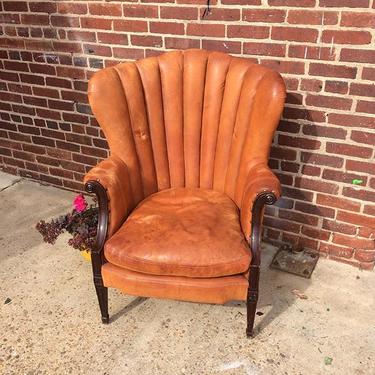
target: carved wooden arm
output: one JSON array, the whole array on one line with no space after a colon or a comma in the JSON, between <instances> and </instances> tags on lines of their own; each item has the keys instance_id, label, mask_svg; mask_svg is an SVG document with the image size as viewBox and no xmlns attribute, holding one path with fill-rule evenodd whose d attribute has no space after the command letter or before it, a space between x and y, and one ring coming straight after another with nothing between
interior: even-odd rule
<instances>
[{"instance_id":1,"label":"carved wooden arm","mask_svg":"<svg viewBox=\"0 0 375 375\"><path fill-rule=\"evenodd\" d=\"M262 164L258 164L251 169L248 176L248 180L245 186L241 207L241 223L245 236L248 240L252 251L252 265L260 265L260 250L261 228L264 206L274 204L280 196L281 190L280 182L267 165Z\"/></svg>"},{"instance_id":2,"label":"carved wooden arm","mask_svg":"<svg viewBox=\"0 0 375 375\"><path fill-rule=\"evenodd\" d=\"M88 172L84 179L85 183L85 190L89 193L95 193L98 203L98 223L96 240L91 250L91 254L94 282L96 286L103 286L101 271L101 267L105 261L104 255L102 251L107 237L109 237L119 228L130 212L132 200L129 194L130 189L128 173L126 165L118 157L112 156L100 163ZM112 201L112 207L109 206Z\"/></svg>"}]
</instances>

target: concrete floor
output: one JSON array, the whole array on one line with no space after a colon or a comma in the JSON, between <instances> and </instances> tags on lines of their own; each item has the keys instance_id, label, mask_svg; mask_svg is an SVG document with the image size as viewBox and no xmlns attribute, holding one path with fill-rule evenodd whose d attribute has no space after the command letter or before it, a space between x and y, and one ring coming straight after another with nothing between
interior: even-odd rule
<instances>
[{"instance_id":1,"label":"concrete floor","mask_svg":"<svg viewBox=\"0 0 375 375\"><path fill-rule=\"evenodd\" d=\"M66 236L54 246L44 244L34 227L37 220L50 218L69 210L75 194L0 173L0 255L0 374L104 374L108 375L125 374L147 375L154 374L375 374L375 308L374 297L375 273L356 269L346 265L320 259L311 280L268 269L274 249L265 245L259 310L264 315L256 317L257 336L250 340L245 337L245 304L233 303L227 306L204 305L164 300L146 299L125 296L114 290L110 290L110 312L113 322L107 326L101 325L97 302L91 279L91 266L77 252L66 245ZM309 299L299 299L291 291L296 288L304 292ZM325 365L325 357L333 358L332 364ZM7 298L12 300L5 304Z\"/></svg>"}]
</instances>

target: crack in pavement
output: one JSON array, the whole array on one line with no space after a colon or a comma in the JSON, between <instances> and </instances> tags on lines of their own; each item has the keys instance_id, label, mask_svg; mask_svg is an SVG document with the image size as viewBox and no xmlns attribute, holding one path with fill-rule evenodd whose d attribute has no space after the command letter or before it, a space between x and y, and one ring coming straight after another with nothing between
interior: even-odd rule
<instances>
[{"instance_id":1,"label":"crack in pavement","mask_svg":"<svg viewBox=\"0 0 375 375\"><path fill-rule=\"evenodd\" d=\"M0 193L9 188L15 185L23 180L21 177L20 179L19 179L12 181L12 183L10 185L6 186L0 190Z\"/></svg>"}]
</instances>

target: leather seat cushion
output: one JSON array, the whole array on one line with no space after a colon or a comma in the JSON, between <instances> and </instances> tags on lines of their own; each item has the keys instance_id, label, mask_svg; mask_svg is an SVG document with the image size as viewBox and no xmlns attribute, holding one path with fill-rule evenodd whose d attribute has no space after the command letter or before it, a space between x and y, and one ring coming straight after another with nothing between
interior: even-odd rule
<instances>
[{"instance_id":1,"label":"leather seat cushion","mask_svg":"<svg viewBox=\"0 0 375 375\"><path fill-rule=\"evenodd\" d=\"M139 204L116 233L106 242L104 250L106 259L114 265L134 271L148 274L193 277L218 277L239 274L248 271L251 259L251 255L240 225L239 210L232 200L224 194L211 190L195 188L173 188L153 194Z\"/></svg>"}]
</instances>

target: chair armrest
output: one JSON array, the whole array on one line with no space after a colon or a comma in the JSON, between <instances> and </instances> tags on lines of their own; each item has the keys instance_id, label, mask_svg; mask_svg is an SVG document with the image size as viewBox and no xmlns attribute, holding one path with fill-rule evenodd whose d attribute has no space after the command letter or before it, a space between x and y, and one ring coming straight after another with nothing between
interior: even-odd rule
<instances>
[{"instance_id":1,"label":"chair armrest","mask_svg":"<svg viewBox=\"0 0 375 375\"><path fill-rule=\"evenodd\" d=\"M96 194L98 199L99 211L98 236L97 243L103 235L101 247L98 242L96 248L100 251L104 244L105 239L113 235L126 219L133 205L131 190L129 179L128 169L125 163L119 158L113 155L101 162L87 173L84 179L86 191Z\"/></svg>"},{"instance_id":2,"label":"chair armrest","mask_svg":"<svg viewBox=\"0 0 375 375\"><path fill-rule=\"evenodd\" d=\"M279 180L269 168L266 164L259 164L251 168L248 175L243 194L240 208L241 226L246 238L250 243L254 241L254 236L260 236L260 233L254 233L260 231L260 227L262 220L264 204L274 204L281 194L281 188Z\"/></svg>"}]
</instances>

